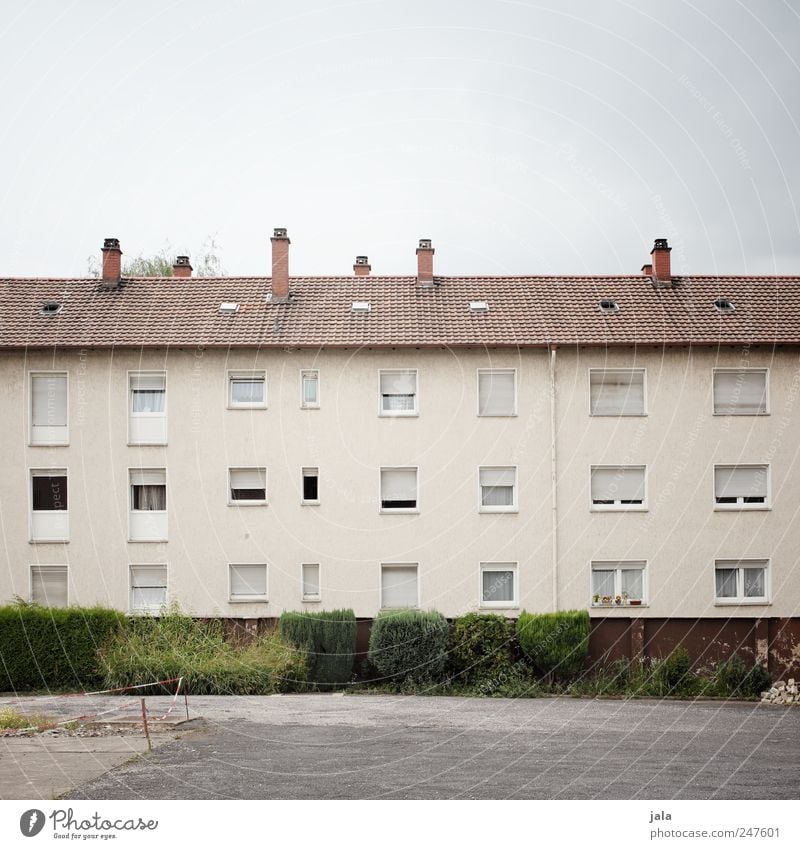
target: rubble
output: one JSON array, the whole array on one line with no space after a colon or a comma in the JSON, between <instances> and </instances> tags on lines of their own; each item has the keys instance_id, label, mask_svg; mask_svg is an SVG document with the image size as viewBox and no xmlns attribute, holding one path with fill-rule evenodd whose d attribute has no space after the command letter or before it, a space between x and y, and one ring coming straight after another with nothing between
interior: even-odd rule
<instances>
[{"instance_id":1,"label":"rubble","mask_svg":"<svg viewBox=\"0 0 800 849\"><path fill-rule=\"evenodd\" d=\"M800 705L800 691L794 678L789 678L788 682L780 681L774 683L770 689L766 690L761 693L761 702L780 705Z\"/></svg>"}]
</instances>

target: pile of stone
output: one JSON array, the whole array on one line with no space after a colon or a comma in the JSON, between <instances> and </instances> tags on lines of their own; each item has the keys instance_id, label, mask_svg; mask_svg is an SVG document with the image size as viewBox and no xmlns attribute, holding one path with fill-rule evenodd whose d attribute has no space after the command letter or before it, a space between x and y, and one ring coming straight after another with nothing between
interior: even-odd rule
<instances>
[{"instance_id":1,"label":"pile of stone","mask_svg":"<svg viewBox=\"0 0 800 849\"><path fill-rule=\"evenodd\" d=\"M793 704L800 705L800 691L794 678L790 678L787 682L781 681L775 682L770 689L766 690L761 693L761 701L765 703L784 705L789 705Z\"/></svg>"}]
</instances>

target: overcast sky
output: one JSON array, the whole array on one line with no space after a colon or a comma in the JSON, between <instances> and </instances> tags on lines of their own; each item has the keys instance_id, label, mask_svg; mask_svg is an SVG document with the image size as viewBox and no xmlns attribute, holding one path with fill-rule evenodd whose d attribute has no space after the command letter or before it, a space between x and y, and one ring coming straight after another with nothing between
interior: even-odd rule
<instances>
[{"instance_id":1,"label":"overcast sky","mask_svg":"<svg viewBox=\"0 0 800 849\"><path fill-rule=\"evenodd\" d=\"M217 237L227 274L268 275L269 236L276 225L290 230L292 274L350 273L356 253L368 254L375 274L413 274L417 239L429 236L436 247L435 271L442 274L638 273L656 237L668 236L677 273L800 273L796 190L800 184L800 14L797 2L681 2L433 0L230 2L3 1L0 13L1 139L0 276L81 276L106 235L120 238L125 255L156 252L169 244L174 253L195 253L208 235Z\"/></svg>"}]
</instances>

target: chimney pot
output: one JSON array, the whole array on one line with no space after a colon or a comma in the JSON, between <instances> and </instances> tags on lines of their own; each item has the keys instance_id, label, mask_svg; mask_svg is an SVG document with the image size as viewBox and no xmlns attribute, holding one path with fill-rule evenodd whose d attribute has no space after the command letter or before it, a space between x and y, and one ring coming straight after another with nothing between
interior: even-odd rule
<instances>
[{"instance_id":1,"label":"chimney pot","mask_svg":"<svg viewBox=\"0 0 800 849\"><path fill-rule=\"evenodd\" d=\"M102 280L103 284L110 287L114 287L118 286L121 280L121 258L122 254L119 239L115 238L105 238L102 250Z\"/></svg>"},{"instance_id":2,"label":"chimney pot","mask_svg":"<svg viewBox=\"0 0 800 849\"><path fill-rule=\"evenodd\" d=\"M670 253L672 249L669 245L666 238L656 238L651 252L653 271L652 275L655 283L671 283L672 279L671 268Z\"/></svg>"},{"instance_id":3,"label":"chimney pot","mask_svg":"<svg viewBox=\"0 0 800 849\"><path fill-rule=\"evenodd\" d=\"M356 276L368 276L371 270L371 265L369 264L368 257L364 255L357 255L355 261L353 268Z\"/></svg>"},{"instance_id":4,"label":"chimney pot","mask_svg":"<svg viewBox=\"0 0 800 849\"><path fill-rule=\"evenodd\" d=\"M176 277L187 278L191 277L193 269L190 263L190 258L185 255L176 256L176 260L173 266L173 275Z\"/></svg>"},{"instance_id":5,"label":"chimney pot","mask_svg":"<svg viewBox=\"0 0 800 849\"><path fill-rule=\"evenodd\" d=\"M418 263L417 281L418 285L428 286L433 285L433 256L435 252L430 239L419 239L419 246L416 251Z\"/></svg>"},{"instance_id":6,"label":"chimney pot","mask_svg":"<svg viewBox=\"0 0 800 849\"><path fill-rule=\"evenodd\" d=\"M288 237L286 228L274 228L272 240L272 251L271 299L273 303L286 303L289 298L289 279L288 258L290 241Z\"/></svg>"}]
</instances>

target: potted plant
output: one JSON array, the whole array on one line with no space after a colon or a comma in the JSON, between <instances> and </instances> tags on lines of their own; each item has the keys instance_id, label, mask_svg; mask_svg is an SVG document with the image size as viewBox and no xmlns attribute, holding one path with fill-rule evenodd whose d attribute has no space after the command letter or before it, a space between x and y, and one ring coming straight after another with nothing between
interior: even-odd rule
<instances>
[{"instance_id":1,"label":"potted plant","mask_svg":"<svg viewBox=\"0 0 800 849\"><path fill-rule=\"evenodd\" d=\"M601 597L599 594L595 594L594 596L593 594L592 600L593 604L599 604L600 602Z\"/></svg>"},{"instance_id":2,"label":"potted plant","mask_svg":"<svg viewBox=\"0 0 800 849\"><path fill-rule=\"evenodd\" d=\"M641 599L632 599L628 601L628 604L632 606L640 606L642 603Z\"/></svg>"}]
</instances>

